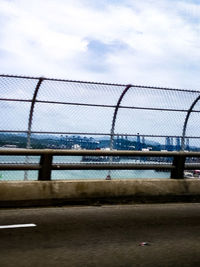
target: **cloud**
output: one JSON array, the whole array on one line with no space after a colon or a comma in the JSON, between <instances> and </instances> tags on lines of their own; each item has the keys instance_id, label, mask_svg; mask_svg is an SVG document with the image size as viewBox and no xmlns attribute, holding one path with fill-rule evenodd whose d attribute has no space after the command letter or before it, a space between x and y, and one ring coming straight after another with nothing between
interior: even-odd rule
<instances>
[{"instance_id":1,"label":"cloud","mask_svg":"<svg viewBox=\"0 0 200 267\"><path fill-rule=\"evenodd\" d=\"M126 83L160 86L198 89L200 82L199 70L200 66L200 39L199 35L200 25L200 6L199 1L173 0L142 0L138 1L126 0L104 0L100 1L86 0L48 0L44 1L38 0L14 0L10 1L0 0L0 73L50 77L81 80L97 81L128 84ZM110 102L111 96L104 97L97 94L90 94L89 88L84 88L85 96L89 102L96 101L100 103L104 100ZM65 129L64 123L69 113L62 112L57 106L57 118L60 118L60 129ZM5 97L13 97L24 94L19 89L15 90L11 83L8 88L10 88L9 92L5 92ZM114 100L118 99L119 93L113 89ZM53 125L53 117L47 116L49 120L49 127ZM68 119L69 127L71 122L71 129L75 129L72 119ZM79 120L79 125L84 128L85 120ZM142 99L140 94L141 103L146 103L150 98ZM92 116L93 112L89 112L92 121L96 116ZM68 101L72 96L64 95ZM61 86L60 91L65 92L65 88ZM154 126L144 127L156 130ZM118 129L125 128L122 123ZM139 121L142 128L145 123ZM99 113L102 118L107 115ZM32 91L25 94L26 98ZM174 128L169 128L171 134ZM106 124L106 131L110 127ZM166 124L169 119L166 115ZM150 125L150 118L147 124ZM55 100L57 96L52 96Z\"/></svg>"},{"instance_id":2,"label":"cloud","mask_svg":"<svg viewBox=\"0 0 200 267\"><path fill-rule=\"evenodd\" d=\"M93 1L52 0L42 1L36 0L32 1L18 0L9 1L1 0L0 5L1 22L2 26L0 32L1 45L0 43L1 57L0 72L34 75L40 75L77 79L101 80L109 82L131 82L182 87L189 87L188 80L192 81L191 87L196 87L200 79L196 76L200 58L199 19L200 5L195 1L178 1L165 0L161 2L157 0L143 1L102 1L96 5Z\"/></svg>"}]
</instances>

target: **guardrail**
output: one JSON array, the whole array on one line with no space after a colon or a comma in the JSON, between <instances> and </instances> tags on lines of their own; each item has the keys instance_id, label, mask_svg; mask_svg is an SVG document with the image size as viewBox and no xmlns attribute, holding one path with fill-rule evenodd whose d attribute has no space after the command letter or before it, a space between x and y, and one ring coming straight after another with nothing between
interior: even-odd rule
<instances>
[{"instance_id":1,"label":"guardrail","mask_svg":"<svg viewBox=\"0 0 200 267\"><path fill-rule=\"evenodd\" d=\"M200 158L200 152L187 152L183 151L179 152L151 151L112 151L90 150L71 150L33 149L0 149L0 156L6 155L15 156L40 156L40 160L39 164L33 163L26 163L22 164L20 163L16 164L10 163L0 163L0 170L38 170L38 180L41 181L47 180L51 180L51 171L55 170L116 170L138 169L145 170L143 169L153 170L157 169L161 170L165 170L167 169L171 171L171 179L184 179L184 170L191 170L200 169L200 163L186 163L186 158L192 158L190 157ZM80 162L76 163L53 163L53 157L56 156L109 156L110 158L109 162L101 163L103 162L91 163ZM113 162L111 158L116 156L121 157L133 157L139 159L143 157L169 158L173 159L171 163L139 163Z\"/></svg>"}]
</instances>

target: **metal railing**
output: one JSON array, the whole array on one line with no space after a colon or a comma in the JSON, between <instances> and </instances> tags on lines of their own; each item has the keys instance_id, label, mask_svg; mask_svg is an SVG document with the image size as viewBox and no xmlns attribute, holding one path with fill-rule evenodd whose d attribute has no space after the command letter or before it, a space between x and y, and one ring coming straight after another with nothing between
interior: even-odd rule
<instances>
[{"instance_id":1,"label":"metal railing","mask_svg":"<svg viewBox=\"0 0 200 267\"><path fill-rule=\"evenodd\" d=\"M105 83L95 82L89 82L47 78L43 77L32 77L9 75L2 74L0 77L0 104L4 105L0 111L2 115L4 111L4 106L10 105L13 103L26 106L26 126L18 124L13 123L14 119L12 116L13 127L6 127L6 123L11 123L10 118L0 127L0 133L27 133L26 149L31 147L31 136L34 134L72 135L101 136L110 136L110 148L113 149L113 139L118 136L122 135L126 137L136 137L139 132L141 137L150 137L157 139L163 136L171 138L180 138L181 142L181 150L185 150L185 140L189 138L192 140L200 138L197 130L193 129L187 135L188 126L188 122L192 115L200 113L200 111L197 105L200 98L200 91L196 90L177 89L162 87ZM66 116L66 124L62 123L52 128L51 114L55 113L51 109L47 115L46 111L52 107L60 112L56 115L61 117ZM80 126L81 121L89 116L97 111L96 115L94 114L90 126L91 131L88 131L88 124L85 128ZM140 123L143 119L149 122L154 120L154 124L149 125L149 129ZM174 127L178 126L176 130L169 131L168 124L170 120ZM76 125L72 127L68 121L75 121ZM95 125L101 122L101 132ZM76 112L82 118L76 121L77 117L75 119ZM73 108L71 110L64 110L63 107ZM126 118L126 125L120 122ZM17 117L18 113L16 111L16 120L23 120ZM154 126L156 121L157 129ZM55 119L58 124L58 119ZM7 113L3 115L6 117ZM105 121L107 123L104 127Z\"/></svg>"},{"instance_id":2,"label":"metal railing","mask_svg":"<svg viewBox=\"0 0 200 267\"><path fill-rule=\"evenodd\" d=\"M0 155L19 156L40 156L40 160L39 164L33 163L18 164L0 163L0 170L38 170L38 180L42 181L47 180L51 180L51 174L52 170L136 170L134 169L142 170L146 169L151 170L157 170L155 169L164 170L171 170L171 179L184 179L184 171L185 169L189 170L200 169L200 163L185 163L186 158L200 158L200 152L172 152L150 151L115 151L81 150L77 151L73 150L52 150L44 149L40 150L36 149L0 149ZM160 164L156 163L131 163L121 162L117 163L110 161L106 163L95 163L91 164L83 162L79 163L53 163L53 156L62 156L99 156L103 157L107 156L112 157L124 157L145 158L149 157L158 158L173 158L172 163L164 163Z\"/></svg>"},{"instance_id":3,"label":"metal railing","mask_svg":"<svg viewBox=\"0 0 200 267\"><path fill-rule=\"evenodd\" d=\"M28 179L26 170L39 170L39 179L47 179L44 177L51 177L51 170L87 169L104 170L121 169L167 169L171 171L171 178L183 177L183 167L185 160L182 154L178 154L178 151L200 151L200 138L198 126L198 120L200 113L200 91L194 90L124 84L118 84L78 81L40 77L32 77L9 75L1 75L0 76L0 142L4 134L16 135L19 139L23 137L25 141L17 147L29 150L13 150L3 155L23 155L27 158L23 164L11 164L1 163L0 170L12 170L25 170L24 180ZM101 139L102 143L107 138L106 146L113 150L132 150L127 152L117 151L74 151L72 155L105 155L110 156L109 162L105 163L92 162L88 163L63 163L55 164L51 162L54 155L71 155L69 150L46 150L37 150L37 137L41 135L59 137L61 141L56 141L56 148L72 149L71 137L81 137L81 149L96 149L84 145L84 140L93 138L96 143ZM172 157L174 161L171 165L167 162L156 164L144 162L137 164L132 162L126 163L122 162L118 163L112 161L112 156L116 153L126 153L122 156L127 156L140 157ZM31 164L28 158L29 153L42 157L39 164ZM135 151L149 148L157 151ZM45 143L44 148L53 148L49 144ZM193 154L186 156L191 158ZM0 149L2 154L4 149ZM67 134L70 138L66 139ZM187 169L191 168L191 164ZM167 150L167 152L160 151Z\"/></svg>"}]
</instances>

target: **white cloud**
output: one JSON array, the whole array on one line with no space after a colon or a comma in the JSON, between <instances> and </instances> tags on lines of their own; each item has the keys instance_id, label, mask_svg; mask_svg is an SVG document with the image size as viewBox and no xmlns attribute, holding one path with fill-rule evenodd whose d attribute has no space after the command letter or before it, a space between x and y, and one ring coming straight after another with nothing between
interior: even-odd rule
<instances>
[{"instance_id":1,"label":"white cloud","mask_svg":"<svg viewBox=\"0 0 200 267\"><path fill-rule=\"evenodd\" d=\"M166 86L198 88L199 78L197 71L200 66L200 44L199 33L200 23L198 19L200 9L200 5L192 2L178 0L174 1L168 0L160 1L156 0L142 1L103 1L96 6L93 1L82 0L48 0L44 1L38 0L16 0L10 1L0 0L0 22L3 26L0 31L0 73L13 73L29 75L41 75L74 79L106 81L127 83L127 82ZM90 44L94 41L101 44L99 53L95 52Z\"/></svg>"},{"instance_id":2,"label":"white cloud","mask_svg":"<svg viewBox=\"0 0 200 267\"><path fill-rule=\"evenodd\" d=\"M195 89L199 89L200 78L199 74L200 62L200 5L197 1L175 0L142 0L138 1L128 0L104 0L100 1L86 0L14 0L10 1L0 0L0 73L64 78L68 79L139 84ZM34 113L34 127L40 130L53 129L56 125L58 131L69 129L76 131L77 127L83 131L87 123L88 131L98 131L100 124L102 132L110 130L113 110L102 112L96 110L96 115L92 108L82 112L85 108L57 106L42 105ZM84 88L84 95L79 91L78 86L70 89L62 85L58 88L54 83L45 88L44 83L40 93L44 93L43 100L50 99L54 102L58 97L63 101L98 103L116 103L122 89L110 88L103 87L99 90L91 86ZM157 123L163 127L163 134L168 121L173 120L171 127L166 127L167 134L180 131L182 127L171 117L165 112L165 121L161 113L156 120L152 120L155 113L144 114L137 117L134 124L129 125L133 115L133 111L127 112L123 110L121 122L117 124L119 131L129 131L136 133L138 128L144 129L146 133L152 131L159 131ZM179 97L163 96L162 101L152 95L145 97L141 94L135 97L135 90L129 101L130 106L133 100L135 105L151 106L167 107L175 100L179 101ZM22 97L29 98L33 91L27 92L28 84L21 91L21 84L6 84L3 97ZM15 114L7 104L7 111L8 119L4 119L0 128L7 128L6 123L12 118L11 128L15 128L25 108L19 106ZM190 98L186 101L183 96L183 104L187 106L194 100ZM183 120L185 113L181 114L181 125ZM35 83L30 89L35 89ZM141 111L134 112L141 115ZM23 120L27 120L27 114ZM179 105L175 103L174 108ZM18 115L18 119L14 119Z\"/></svg>"}]
</instances>

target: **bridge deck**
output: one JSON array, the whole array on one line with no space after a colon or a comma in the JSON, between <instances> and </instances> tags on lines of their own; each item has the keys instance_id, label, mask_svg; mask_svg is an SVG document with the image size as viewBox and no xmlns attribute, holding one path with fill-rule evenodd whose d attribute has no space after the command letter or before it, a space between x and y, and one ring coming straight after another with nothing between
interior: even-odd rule
<instances>
[{"instance_id":1,"label":"bridge deck","mask_svg":"<svg viewBox=\"0 0 200 267\"><path fill-rule=\"evenodd\" d=\"M159 266L198 266L200 261L200 255L199 251L200 245L200 204L195 203L185 204L161 204L101 206L42 208L12 209L0 209L0 225L11 225L32 223L36 224L36 227L3 229L0 229L1 242L0 243L0 266L66 266ZM150 246L138 246L142 242L149 242Z\"/></svg>"}]
</instances>

